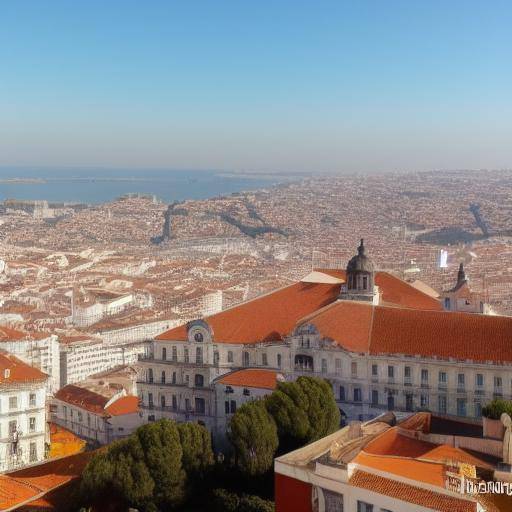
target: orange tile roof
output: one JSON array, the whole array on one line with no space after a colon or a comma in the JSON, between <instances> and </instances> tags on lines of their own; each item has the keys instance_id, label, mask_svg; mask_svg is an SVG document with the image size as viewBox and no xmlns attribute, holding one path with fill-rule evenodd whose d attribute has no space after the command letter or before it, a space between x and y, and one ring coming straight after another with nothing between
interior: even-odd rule
<instances>
[{"instance_id":1,"label":"orange tile roof","mask_svg":"<svg viewBox=\"0 0 512 512\"><path fill-rule=\"evenodd\" d=\"M399 500L442 512L476 512L477 508L476 502L459 499L410 485L363 471L357 470L353 474L348 481L351 485L394 498Z\"/></svg>"},{"instance_id":2,"label":"orange tile roof","mask_svg":"<svg viewBox=\"0 0 512 512\"><path fill-rule=\"evenodd\" d=\"M277 384L277 372L272 370L260 369L245 369L241 370L235 371L221 377L217 382L221 384L235 386L255 388L270 389L272 390L276 388Z\"/></svg>"},{"instance_id":3,"label":"orange tile roof","mask_svg":"<svg viewBox=\"0 0 512 512\"><path fill-rule=\"evenodd\" d=\"M105 406L110 399L87 389L72 385L66 385L66 386L57 391L57 393L53 396L57 399L76 406L88 411L96 414L105 415Z\"/></svg>"},{"instance_id":4,"label":"orange tile roof","mask_svg":"<svg viewBox=\"0 0 512 512\"><path fill-rule=\"evenodd\" d=\"M362 466L420 482L444 488L445 484L445 467L442 463L426 462L409 458L398 457L370 454L365 451L362 451L351 461Z\"/></svg>"},{"instance_id":5,"label":"orange tile roof","mask_svg":"<svg viewBox=\"0 0 512 512\"><path fill-rule=\"evenodd\" d=\"M0 326L0 341L15 341L23 339L27 336L24 332L5 326Z\"/></svg>"},{"instance_id":6,"label":"orange tile roof","mask_svg":"<svg viewBox=\"0 0 512 512\"><path fill-rule=\"evenodd\" d=\"M48 376L39 370L23 362L16 357L4 351L0 351L0 384L5 384L27 382L43 382L47 380ZM5 373L7 369L9 373Z\"/></svg>"},{"instance_id":7,"label":"orange tile roof","mask_svg":"<svg viewBox=\"0 0 512 512\"><path fill-rule=\"evenodd\" d=\"M125 396L119 398L113 403L106 408L107 413L113 416L117 416L136 413L139 411L139 398L136 396Z\"/></svg>"},{"instance_id":8,"label":"orange tile roof","mask_svg":"<svg viewBox=\"0 0 512 512\"><path fill-rule=\"evenodd\" d=\"M339 293L339 284L304 283L299 282L269 294L249 301L235 307L205 318L213 331L215 343L256 343L264 341L279 341L292 330L299 319L311 313L336 300ZM157 336L156 340L187 340L187 329L185 324Z\"/></svg>"},{"instance_id":9,"label":"orange tile roof","mask_svg":"<svg viewBox=\"0 0 512 512\"><path fill-rule=\"evenodd\" d=\"M379 271L375 275L375 284L379 287L382 297L383 302L408 308L440 311L443 309L440 302L426 293L397 277L387 272ZM344 270L332 269L314 269L318 272L321 272L344 281L346 280L346 274Z\"/></svg>"},{"instance_id":10,"label":"orange tile roof","mask_svg":"<svg viewBox=\"0 0 512 512\"><path fill-rule=\"evenodd\" d=\"M397 354L420 355L424 357L456 358L466 360L508 362L512 362L512 318L465 313L430 311L371 305L358 302L340 301L303 319L299 323L310 323L316 326L322 335L332 339L339 345L347 350L375 354Z\"/></svg>"},{"instance_id":11,"label":"orange tile roof","mask_svg":"<svg viewBox=\"0 0 512 512\"><path fill-rule=\"evenodd\" d=\"M359 303L350 301L339 301L307 317L300 320L299 324L308 323L315 325L320 333L325 337L330 338L347 350L355 352L367 352L369 343L371 325L372 325L373 308L369 305Z\"/></svg>"},{"instance_id":12,"label":"orange tile roof","mask_svg":"<svg viewBox=\"0 0 512 512\"><path fill-rule=\"evenodd\" d=\"M44 498L56 489L66 485L80 477L85 467L95 452L90 451L54 460L26 468L0 476L0 510L34 510L37 505L43 506Z\"/></svg>"},{"instance_id":13,"label":"orange tile roof","mask_svg":"<svg viewBox=\"0 0 512 512\"><path fill-rule=\"evenodd\" d=\"M372 327L370 347L370 354L389 354L400 353L430 357L466 359L478 361L512 362L512 317L491 316L467 313L425 311L380 307L376 307Z\"/></svg>"},{"instance_id":14,"label":"orange tile roof","mask_svg":"<svg viewBox=\"0 0 512 512\"><path fill-rule=\"evenodd\" d=\"M397 426L390 429L370 442L364 449L367 454L388 456L393 457L403 457L426 461L445 463L466 463L474 465L480 468L493 469L493 467L485 461L474 456L465 450L445 445L439 445L413 438L399 433Z\"/></svg>"}]
</instances>

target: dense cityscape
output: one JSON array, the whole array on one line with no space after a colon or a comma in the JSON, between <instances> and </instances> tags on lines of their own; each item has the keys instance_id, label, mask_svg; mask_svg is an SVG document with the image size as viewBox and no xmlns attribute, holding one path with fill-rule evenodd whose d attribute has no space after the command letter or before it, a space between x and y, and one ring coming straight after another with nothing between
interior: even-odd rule
<instances>
[{"instance_id":1,"label":"dense cityscape","mask_svg":"<svg viewBox=\"0 0 512 512\"><path fill-rule=\"evenodd\" d=\"M420 442L447 443L438 435L467 428L480 444L459 440L453 445L483 452L485 464L460 453L460 462L489 470L489 457L497 457L496 441L478 426L489 402L497 398L512 399L509 359L512 304L512 272L511 261L512 173L508 171L456 171L440 175L433 173L307 177L273 187L207 199L165 204L158 197L132 194L99 205L4 200L1 213L0 310L3 378L1 382L2 440L0 447L1 480L9 491L0 494L3 510L21 510L41 494L62 506L55 485L80 487L78 480L99 447L133 436L137 428L166 419L199 426L211 434L212 457L235 473L267 474L242 464L233 429L245 402L269 400L281 385L316 376L326 379L341 429L335 457L343 459L344 445L357 441L362 448L379 432L384 439L420 428L429 435ZM275 493L277 510L286 510L287 496L299 484L288 481L290 463L282 448L277 451ZM76 468L64 480L44 485L45 476L67 461ZM41 487L27 495L28 480L19 480L35 463ZM381 321L396 329L393 349L380 339ZM368 341L361 339L368 302L375 308ZM436 341L449 334L448 350L430 347L431 340L418 341L429 330ZM331 303L340 307L331 321L326 310L315 324L313 312ZM494 362L480 333L488 331L500 357ZM272 492L253 492L263 511L274 500ZM361 485L347 481L354 489L377 485L367 473L358 472ZM339 496L324 494L325 510L339 510ZM333 319L352 333L338 339ZM439 493L449 505L435 510L453 510L457 499ZM338 358L329 346L329 338L345 348ZM423 325L422 332L408 332L409 318ZM351 262L360 257L355 273L369 276L351 279ZM303 446L307 436L293 442L279 441L290 448ZM439 374L439 390L431 391L429 377ZM215 496L220 508L225 507L226 495ZM304 456L316 458L314 450L315 442ZM388 456L404 456L390 447ZM187 339L193 343L190 348L181 349ZM465 361L457 366L441 361ZM132 503L145 509L144 500ZM476 315L483 323L469 322Z\"/></svg>"}]
</instances>

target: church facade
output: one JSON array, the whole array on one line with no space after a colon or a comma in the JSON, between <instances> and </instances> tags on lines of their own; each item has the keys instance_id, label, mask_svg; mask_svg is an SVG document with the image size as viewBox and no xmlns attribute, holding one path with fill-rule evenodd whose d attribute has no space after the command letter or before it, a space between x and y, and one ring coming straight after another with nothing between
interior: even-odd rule
<instances>
[{"instance_id":1,"label":"church facade","mask_svg":"<svg viewBox=\"0 0 512 512\"><path fill-rule=\"evenodd\" d=\"M343 416L347 419L370 419L385 410L408 411L428 410L441 415L480 419L482 407L495 397L512 398L512 318L445 310L443 301L426 294L389 273L376 271L362 240L358 252L348 263L346 270L317 269L297 283L213 315L170 330L156 337L151 343L142 362L143 372L138 387L145 419L150 422L166 416L181 421L201 421L215 433L225 428L226 418L231 413L231 396L223 400L219 383L224 375L245 368L272 369L291 381L302 375L315 375L329 380Z\"/></svg>"}]
</instances>

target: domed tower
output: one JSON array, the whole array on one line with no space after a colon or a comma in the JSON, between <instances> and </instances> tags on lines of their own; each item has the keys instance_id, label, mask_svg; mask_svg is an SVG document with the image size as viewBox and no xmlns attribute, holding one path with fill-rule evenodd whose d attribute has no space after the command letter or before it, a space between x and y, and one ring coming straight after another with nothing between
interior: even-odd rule
<instances>
[{"instance_id":1,"label":"domed tower","mask_svg":"<svg viewBox=\"0 0 512 512\"><path fill-rule=\"evenodd\" d=\"M340 299L349 300L368 301L375 302L377 296L374 281L375 268L373 263L370 258L366 255L366 251L363 238L358 248L358 254L351 258L347 265L346 272L346 283L342 288Z\"/></svg>"}]
</instances>

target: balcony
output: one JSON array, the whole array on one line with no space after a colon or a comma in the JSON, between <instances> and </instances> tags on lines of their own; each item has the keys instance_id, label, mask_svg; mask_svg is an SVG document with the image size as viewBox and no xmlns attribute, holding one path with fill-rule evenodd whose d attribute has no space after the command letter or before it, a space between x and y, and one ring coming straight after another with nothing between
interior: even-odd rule
<instances>
[{"instance_id":1,"label":"balcony","mask_svg":"<svg viewBox=\"0 0 512 512\"><path fill-rule=\"evenodd\" d=\"M425 389L429 389L430 387L428 381L421 381L420 387Z\"/></svg>"},{"instance_id":2,"label":"balcony","mask_svg":"<svg viewBox=\"0 0 512 512\"><path fill-rule=\"evenodd\" d=\"M479 387L477 386L474 391L476 395L484 395L485 393L485 391L483 387Z\"/></svg>"},{"instance_id":3,"label":"balcony","mask_svg":"<svg viewBox=\"0 0 512 512\"><path fill-rule=\"evenodd\" d=\"M405 377L404 380L404 386L412 386L412 379L409 377Z\"/></svg>"},{"instance_id":4,"label":"balcony","mask_svg":"<svg viewBox=\"0 0 512 512\"><path fill-rule=\"evenodd\" d=\"M438 391L445 392L447 391L447 383L445 382L439 382L438 385Z\"/></svg>"}]
</instances>

